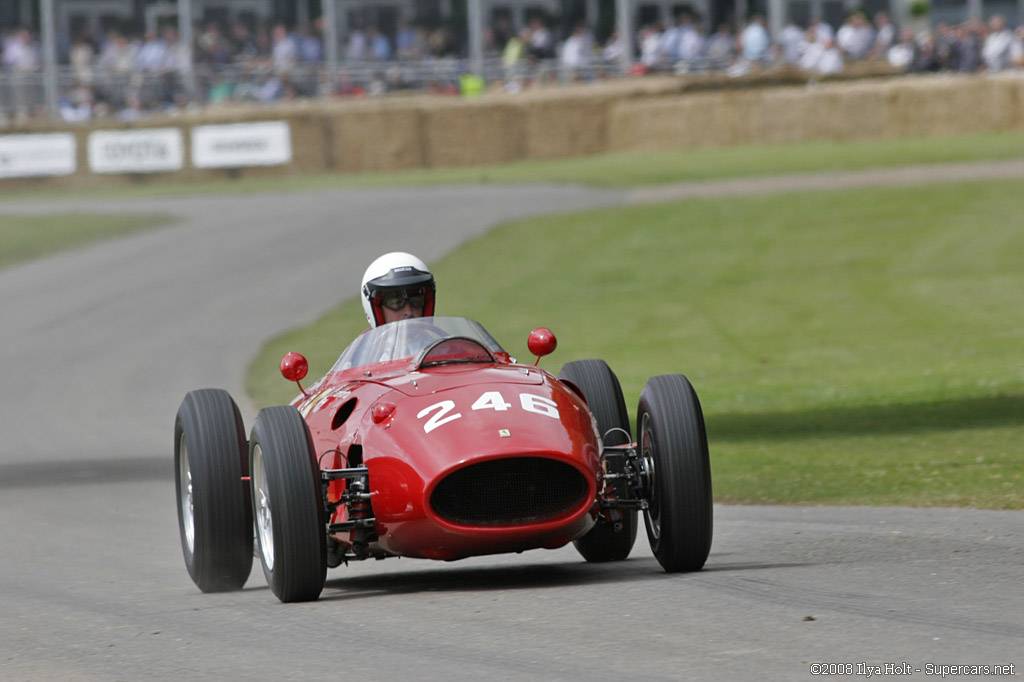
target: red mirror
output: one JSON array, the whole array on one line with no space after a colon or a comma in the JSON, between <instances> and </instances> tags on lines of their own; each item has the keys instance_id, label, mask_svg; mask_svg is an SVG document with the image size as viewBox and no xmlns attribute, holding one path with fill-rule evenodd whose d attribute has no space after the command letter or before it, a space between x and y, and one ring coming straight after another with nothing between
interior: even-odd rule
<instances>
[{"instance_id":1,"label":"red mirror","mask_svg":"<svg viewBox=\"0 0 1024 682\"><path fill-rule=\"evenodd\" d=\"M288 352L282 359L280 365L280 371L284 378L288 380L297 382L305 378L308 372L308 364L307 360L303 355L293 352Z\"/></svg>"},{"instance_id":2,"label":"red mirror","mask_svg":"<svg viewBox=\"0 0 1024 682\"><path fill-rule=\"evenodd\" d=\"M539 363L540 358L553 352L557 346L557 340L552 331L544 327L540 327L531 332L528 339L528 348L531 353L537 356L537 363Z\"/></svg>"}]
</instances>

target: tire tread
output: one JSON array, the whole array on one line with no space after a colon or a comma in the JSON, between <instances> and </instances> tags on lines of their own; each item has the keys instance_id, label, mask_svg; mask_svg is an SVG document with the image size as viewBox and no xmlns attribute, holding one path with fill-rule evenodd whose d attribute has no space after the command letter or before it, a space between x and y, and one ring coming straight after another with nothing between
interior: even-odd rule
<instances>
[{"instance_id":1,"label":"tire tread","mask_svg":"<svg viewBox=\"0 0 1024 682\"><path fill-rule=\"evenodd\" d=\"M308 428L298 411L293 406L273 406L261 411L254 422L251 450L257 442L262 449L270 493L275 555L273 571L263 568L270 587L283 603L316 600L322 591L326 576L326 534L321 506L318 469Z\"/></svg>"},{"instance_id":2,"label":"tire tread","mask_svg":"<svg viewBox=\"0 0 1024 682\"><path fill-rule=\"evenodd\" d=\"M649 533L653 551L664 569L669 572L700 570L706 561L711 545L713 530L713 512L710 465L706 431L701 405L689 380L682 374L652 376L641 394L638 418L639 424L645 411L649 414L658 447L670 451L656 461L662 522L661 537L656 539Z\"/></svg>"}]
</instances>

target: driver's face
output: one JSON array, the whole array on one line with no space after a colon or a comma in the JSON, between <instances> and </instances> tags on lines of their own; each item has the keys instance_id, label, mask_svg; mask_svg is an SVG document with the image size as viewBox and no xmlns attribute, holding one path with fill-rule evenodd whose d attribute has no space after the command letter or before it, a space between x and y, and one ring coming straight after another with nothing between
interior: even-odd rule
<instances>
[{"instance_id":1,"label":"driver's face","mask_svg":"<svg viewBox=\"0 0 1024 682\"><path fill-rule=\"evenodd\" d=\"M426 297L425 292L420 290L390 292L381 298L381 305L384 323L389 323L404 319L423 317Z\"/></svg>"},{"instance_id":2,"label":"driver's face","mask_svg":"<svg viewBox=\"0 0 1024 682\"><path fill-rule=\"evenodd\" d=\"M423 316L423 308L415 309L407 303L405 306L398 310L392 310L386 307L382 308L383 312L384 323L389 323L405 319L414 318L418 318Z\"/></svg>"}]
</instances>

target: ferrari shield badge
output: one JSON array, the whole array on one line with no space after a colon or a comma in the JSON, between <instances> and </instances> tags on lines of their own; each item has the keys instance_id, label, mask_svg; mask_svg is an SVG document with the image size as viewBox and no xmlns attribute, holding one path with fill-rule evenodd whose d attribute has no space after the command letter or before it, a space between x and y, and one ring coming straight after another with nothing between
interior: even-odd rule
<instances>
[{"instance_id":1,"label":"ferrari shield badge","mask_svg":"<svg viewBox=\"0 0 1024 682\"><path fill-rule=\"evenodd\" d=\"M510 430L508 429L500 429L499 432L499 436L502 438L506 438L511 436Z\"/></svg>"}]
</instances>

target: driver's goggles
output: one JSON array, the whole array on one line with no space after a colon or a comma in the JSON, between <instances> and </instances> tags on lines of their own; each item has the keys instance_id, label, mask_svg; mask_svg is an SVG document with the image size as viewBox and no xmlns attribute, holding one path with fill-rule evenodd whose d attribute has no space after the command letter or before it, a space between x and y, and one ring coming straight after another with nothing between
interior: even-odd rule
<instances>
[{"instance_id":1,"label":"driver's goggles","mask_svg":"<svg viewBox=\"0 0 1024 682\"><path fill-rule=\"evenodd\" d=\"M420 310L424 308L426 300L426 296L423 292L409 295L405 292L400 293L382 295L381 305L386 308L393 311L398 311L403 309L407 305L416 310Z\"/></svg>"}]
</instances>

